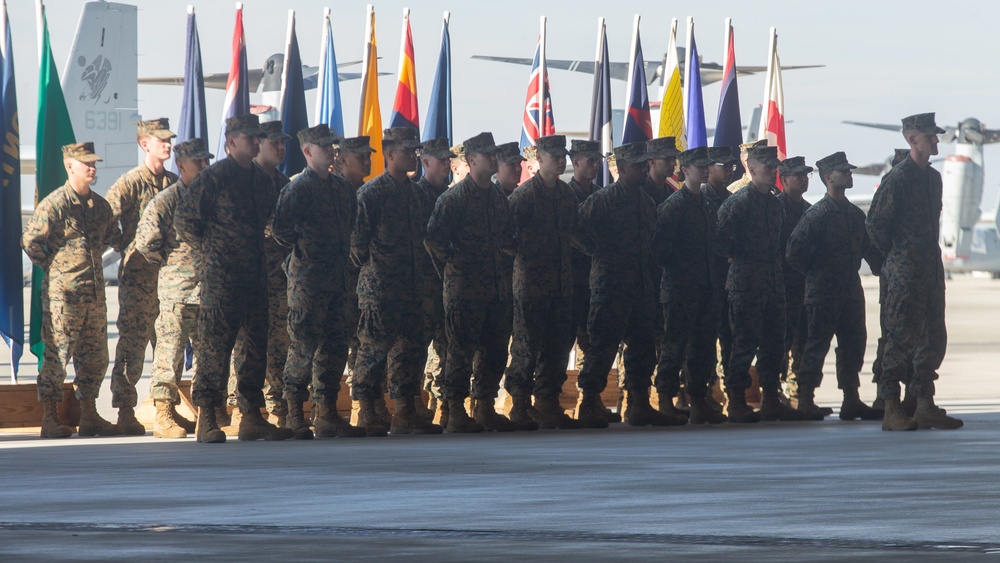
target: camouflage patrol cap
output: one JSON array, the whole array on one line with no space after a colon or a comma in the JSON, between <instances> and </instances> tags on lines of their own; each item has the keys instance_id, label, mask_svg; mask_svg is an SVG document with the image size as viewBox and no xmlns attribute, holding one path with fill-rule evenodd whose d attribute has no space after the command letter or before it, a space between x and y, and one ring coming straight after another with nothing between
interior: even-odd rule
<instances>
[{"instance_id":1,"label":"camouflage patrol cap","mask_svg":"<svg viewBox=\"0 0 1000 563\"><path fill-rule=\"evenodd\" d=\"M443 159L454 158L458 155L449 148L448 139L444 137L430 139L420 144L420 154L439 159Z\"/></svg>"},{"instance_id":2,"label":"camouflage patrol cap","mask_svg":"<svg viewBox=\"0 0 1000 563\"><path fill-rule=\"evenodd\" d=\"M816 165L821 174L831 171L840 170L850 170L857 167L849 163L844 152L838 151L817 161Z\"/></svg>"},{"instance_id":3,"label":"camouflage patrol cap","mask_svg":"<svg viewBox=\"0 0 1000 563\"><path fill-rule=\"evenodd\" d=\"M767 141L761 138L760 140L744 143L739 146L741 153L748 154L750 148L757 146L766 146Z\"/></svg>"},{"instance_id":4,"label":"camouflage patrol cap","mask_svg":"<svg viewBox=\"0 0 1000 563\"><path fill-rule=\"evenodd\" d=\"M902 127L903 131L911 130L915 130L925 134L942 134L946 131L935 124L935 113L930 113L917 114L902 118Z\"/></svg>"},{"instance_id":5,"label":"camouflage patrol cap","mask_svg":"<svg viewBox=\"0 0 1000 563\"><path fill-rule=\"evenodd\" d=\"M709 158L707 147L698 147L681 152L677 155L677 159L682 167L697 167L708 166L714 162L713 160Z\"/></svg>"},{"instance_id":6,"label":"camouflage patrol cap","mask_svg":"<svg viewBox=\"0 0 1000 563\"><path fill-rule=\"evenodd\" d=\"M384 151L392 149L414 150L420 147L419 135L417 129L410 127L397 127L383 130L383 140L382 142Z\"/></svg>"},{"instance_id":7,"label":"camouflage patrol cap","mask_svg":"<svg viewBox=\"0 0 1000 563\"><path fill-rule=\"evenodd\" d=\"M169 122L168 118L159 118L159 119L144 121L137 121L137 131L140 136L153 136L163 140L174 138L177 135L169 130Z\"/></svg>"},{"instance_id":8,"label":"camouflage patrol cap","mask_svg":"<svg viewBox=\"0 0 1000 563\"><path fill-rule=\"evenodd\" d=\"M491 132L483 132L463 142L465 156L472 154L494 155L498 150Z\"/></svg>"},{"instance_id":9,"label":"camouflage patrol cap","mask_svg":"<svg viewBox=\"0 0 1000 563\"><path fill-rule=\"evenodd\" d=\"M338 146L340 151L344 151L363 154L367 154L376 153L377 151L370 146L370 136L359 136L356 137L340 139Z\"/></svg>"},{"instance_id":10,"label":"camouflage patrol cap","mask_svg":"<svg viewBox=\"0 0 1000 563\"><path fill-rule=\"evenodd\" d=\"M891 166L894 166L906 159L910 152L910 148L898 148L894 150L894 154L890 163Z\"/></svg>"},{"instance_id":11,"label":"camouflage patrol cap","mask_svg":"<svg viewBox=\"0 0 1000 563\"><path fill-rule=\"evenodd\" d=\"M63 158L76 160L83 163L92 163L104 160L94 153L94 142L83 142L79 143L69 144L62 147Z\"/></svg>"},{"instance_id":12,"label":"camouflage patrol cap","mask_svg":"<svg viewBox=\"0 0 1000 563\"><path fill-rule=\"evenodd\" d=\"M708 148L708 155L713 164L726 165L731 164L735 164L737 160L733 155L732 147L721 146L719 147L712 147Z\"/></svg>"},{"instance_id":13,"label":"camouflage patrol cap","mask_svg":"<svg viewBox=\"0 0 1000 563\"><path fill-rule=\"evenodd\" d=\"M530 160L537 160L537 149L533 144L532 146L528 146L523 149L522 153L525 159Z\"/></svg>"},{"instance_id":14,"label":"camouflage patrol cap","mask_svg":"<svg viewBox=\"0 0 1000 563\"><path fill-rule=\"evenodd\" d=\"M602 157L601 152L601 145L599 141L580 140L576 139L571 141L569 152L571 157L581 156L599 159Z\"/></svg>"},{"instance_id":15,"label":"camouflage patrol cap","mask_svg":"<svg viewBox=\"0 0 1000 563\"><path fill-rule=\"evenodd\" d=\"M251 136L260 136L263 134L260 128L259 117L257 115L249 114L227 118L225 122L225 135L245 134Z\"/></svg>"},{"instance_id":16,"label":"camouflage patrol cap","mask_svg":"<svg viewBox=\"0 0 1000 563\"><path fill-rule=\"evenodd\" d=\"M199 138L195 138L175 145L173 151L175 161L179 161L185 159L194 160L211 159L215 156L209 152L203 139Z\"/></svg>"},{"instance_id":17,"label":"camouflage patrol cap","mask_svg":"<svg viewBox=\"0 0 1000 563\"><path fill-rule=\"evenodd\" d=\"M501 162L511 164L524 162L526 159L522 157L517 142L511 142L498 145L497 146L496 158Z\"/></svg>"},{"instance_id":18,"label":"camouflage patrol cap","mask_svg":"<svg viewBox=\"0 0 1000 563\"><path fill-rule=\"evenodd\" d=\"M780 164L780 162L777 156L777 147L762 145L755 145L748 150L748 159L751 159L775 168Z\"/></svg>"},{"instance_id":19,"label":"camouflage patrol cap","mask_svg":"<svg viewBox=\"0 0 1000 563\"><path fill-rule=\"evenodd\" d=\"M297 132L297 137L300 145L311 144L322 147L326 146L330 146L334 144L339 140L336 134L330 130L328 124L320 124L313 127L303 129Z\"/></svg>"},{"instance_id":20,"label":"camouflage patrol cap","mask_svg":"<svg viewBox=\"0 0 1000 563\"><path fill-rule=\"evenodd\" d=\"M565 157L568 153L566 146L566 139L565 135L550 135L537 138L536 141L535 146L538 151L542 151L554 156L561 156Z\"/></svg>"},{"instance_id":21,"label":"camouflage patrol cap","mask_svg":"<svg viewBox=\"0 0 1000 563\"><path fill-rule=\"evenodd\" d=\"M455 153L457 158L458 158L464 162L465 160L465 152L463 144L460 143L451 147L450 148L451 152Z\"/></svg>"},{"instance_id":22,"label":"camouflage patrol cap","mask_svg":"<svg viewBox=\"0 0 1000 563\"><path fill-rule=\"evenodd\" d=\"M291 136L285 133L282 129L282 122L275 120L266 122L260 124L261 133L268 139L275 140L286 140L291 139Z\"/></svg>"},{"instance_id":23,"label":"camouflage patrol cap","mask_svg":"<svg viewBox=\"0 0 1000 563\"><path fill-rule=\"evenodd\" d=\"M786 158L778 167L780 175L787 176L811 173L814 169L810 166L805 163L805 157L799 156Z\"/></svg>"},{"instance_id":24,"label":"camouflage patrol cap","mask_svg":"<svg viewBox=\"0 0 1000 563\"><path fill-rule=\"evenodd\" d=\"M648 160L646 148L646 142L640 141L619 146L614 149L614 157L616 163L637 163L644 162Z\"/></svg>"},{"instance_id":25,"label":"camouflage patrol cap","mask_svg":"<svg viewBox=\"0 0 1000 563\"><path fill-rule=\"evenodd\" d=\"M650 140L646 142L646 152L649 160L656 159L660 159L673 158L678 156L680 152L677 148L675 137L668 136Z\"/></svg>"}]
</instances>

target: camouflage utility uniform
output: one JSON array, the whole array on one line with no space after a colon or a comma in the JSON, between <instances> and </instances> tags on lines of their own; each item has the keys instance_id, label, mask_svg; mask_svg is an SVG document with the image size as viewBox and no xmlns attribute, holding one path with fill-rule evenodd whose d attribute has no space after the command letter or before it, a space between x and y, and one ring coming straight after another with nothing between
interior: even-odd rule
<instances>
[{"instance_id":1,"label":"camouflage utility uniform","mask_svg":"<svg viewBox=\"0 0 1000 563\"><path fill-rule=\"evenodd\" d=\"M434 397L439 399L443 398L441 387L443 380L443 371L446 364L447 352L447 340L444 317L443 287L441 274L435 269L429 253L425 250L421 255L421 270L424 275L424 318L425 333L424 337L425 347L431 346L436 359L431 358L427 363L424 384L424 389ZM417 183L419 190L419 197L424 201L421 208L424 212L423 221L425 228L438 198L447 188L438 189L422 177Z\"/></svg>"},{"instance_id":2,"label":"camouflage utility uniform","mask_svg":"<svg viewBox=\"0 0 1000 563\"><path fill-rule=\"evenodd\" d=\"M21 238L21 246L32 262L45 272L42 284L42 339L44 346L42 366L37 379L38 399L43 403L62 400L66 369L70 359L74 360L76 393L79 399L93 399L97 397L108 366L107 315L102 255L108 247L120 247L121 235L108 202L94 191L88 196L79 196L67 182L42 200L37 206Z\"/></svg>"},{"instance_id":3,"label":"camouflage utility uniform","mask_svg":"<svg viewBox=\"0 0 1000 563\"><path fill-rule=\"evenodd\" d=\"M717 372L721 369L721 374L724 378L729 369L729 360L732 348L732 330L729 320L729 297L726 286L729 268L728 257L713 253L710 264L711 268L711 282L715 307L716 331L718 340L719 360ZM713 233L718 220L718 212L723 203L731 196L727 190L724 195L708 184L704 184L701 189L704 204L710 215Z\"/></svg>"},{"instance_id":4,"label":"camouflage utility uniform","mask_svg":"<svg viewBox=\"0 0 1000 563\"><path fill-rule=\"evenodd\" d=\"M807 314L804 307L805 281L803 274L790 265L784 257L790 234L795 228L803 214L810 208L810 203L803 199L799 203L795 202L783 192L775 196L781 205L784 216L779 243L782 256L782 267L785 289L786 317L784 344L781 367L781 379L789 385L790 391L794 391L795 379L802 360L802 356L807 336Z\"/></svg>"},{"instance_id":5,"label":"camouflage utility uniform","mask_svg":"<svg viewBox=\"0 0 1000 563\"><path fill-rule=\"evenodd\" d=\"M573 324L572 333L581 352L585 356L590 348L589 338L587 334L587 322L589 311L591 294L589 282L591 265L591 257L573 246L571 256L573 276ZM568 183L576 198L577 207L600 188L592 182L589 186L582 185L574 178Z\"/></svg>"}]
</instances>

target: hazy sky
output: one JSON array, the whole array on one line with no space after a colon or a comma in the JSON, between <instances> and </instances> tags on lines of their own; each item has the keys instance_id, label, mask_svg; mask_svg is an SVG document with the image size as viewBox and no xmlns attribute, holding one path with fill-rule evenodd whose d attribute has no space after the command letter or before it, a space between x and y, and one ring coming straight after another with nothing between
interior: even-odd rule
<instances>
[{"instance_id":1,"label":"hazy sky","mask_svg":"<svg viewBox=\"0 0 1000 563\"><path fill-rule=\"evenodd\" d=\"M642 14L641 37L646 60L660 60L666 50L671 17L679 18L678 43L685 44L685 18L693 15L702 61L723 62L723 18L734 18L737 64L766 65L768 28L777 26L782 64L824 64L826 68L788 71L783 74L789 155L804 155L810 163L837 150L845 150L854 164L881 161L904 142L899 134L844 125L841 120L898 123L900 116L936 110L939 124L954 124L969 116L1000 127L995 117L1000 84L995 70L1000 41L994 26L1000 18L1000 2L843 1L830 3L788 1L644 2L617 3L582 0L517 4L531 8L514 9L507 2L375 1L381 71L393 73L379 80L383 120L387 123L395 87L403 6L410 6L421 116L425 114L439 48L442 12L451 9L455 138L460 140L490 130L499 142L518 140L529 67L469 59L472 54L532 57L541 15L548 16L548 57L564 59L592 59L595 53L597 17L606 17L611 60L627 61L633 14ZM297 10L299 44L305 64L318 64L323 6L333 7L335 45L339 62L361 59L366 3L340 0L244 1L244 18L250 67L258 66L271 54L283 51L288 8ZM139 0L139 76L183 74L187 1ZM37 91L37 41L33 1L7 0L12 23L23 144L33 144ZM205 73L228 71L235 1L196 0ZM557 130L580 131L588 129L592 76L553 69L550 79ZM61 72L79 18L80 0L47 0L53 52ZM139 110L144 118L179 117L181 92L179 87L139 86ZM763 95L763 75L739 78L741 108L745 123ZM341 82L346 131L356 131L360 82ZM703 88L709 128L714 125L720 84ZM223 96L220 90L208 90L210 131L219 123ZM994 208L997 196L997 175L987 174L984 207ZM624 107L625 82L613 81L614 107ZM869 191L874 178L858 177L858 191ZM656 85L650 87L651 100L659 95ZM988 148L987 161L996 152Z\"/></svg>"}]
</instances>

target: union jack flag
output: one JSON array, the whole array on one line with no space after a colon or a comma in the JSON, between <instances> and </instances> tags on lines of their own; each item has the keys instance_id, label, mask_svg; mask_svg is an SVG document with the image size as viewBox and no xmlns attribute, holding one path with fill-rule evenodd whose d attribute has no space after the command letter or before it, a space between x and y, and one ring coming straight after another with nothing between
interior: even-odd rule
<instances>
[{"instance_id":1,"label":"union jack flag","mask_svg":"<svg viewBox=\"0 0 1000 563\"><path fill-rule=\"evenodd\" d=\"M549 86L545 62L545 37L543 28L534 56L527 92L520 142L521 149L534 145L538 137L556 134L555 130ZM540 117L540 108L542 113L543 117Z\"/></svg>"}]
</instances>

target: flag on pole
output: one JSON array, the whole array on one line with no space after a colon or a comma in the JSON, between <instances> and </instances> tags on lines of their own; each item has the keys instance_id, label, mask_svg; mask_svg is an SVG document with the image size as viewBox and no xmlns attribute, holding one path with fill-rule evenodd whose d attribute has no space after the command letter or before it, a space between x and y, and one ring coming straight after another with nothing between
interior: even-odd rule
<instances>
[{"instance_id":1,"label":"flag on pole","mask_svg":"<svg viewBox=\"0 0 1000 563\"><path fill-rule=\"evenodd\" d=\"M784 160L787 154L784 121L784 110L783 91L780 62L777 49L777 35L776 28L771 27L770 34L769 52L763 104L763 114L760 122L758 136L762 139L766 139L768 145L777 147L779 160Z\"/></svg>"},{"instance_id":2,"label":"flag on pole","mask_svg":"<svg viewBox=\"0 0 1000 563\"><path fill-rule=\"evenodd\" d=\"M707 137L700 71L700 64L694 32L694 21L692 17L687 18L687 41L685 75L686 103L685 108L687 117L686 121L687 141L688 148L697 148L707 146Z\"/></svg>"},{"instance_id":3,"label":"flag on pole","mask_svg":"<svg viewBox=\"0 0 1000 563\"><path fill-rule=\"evenodd\" d=\"M606 155L611 154L613 150L613 137L610 74L605 19L599 17L597 48L592 101L590 140L601 142L601 154ZM612 182L606 160L602 160L602 172L597 183L602 187Z\"/></svg>"},{"instance_id":4,"label":"flag on pole","mask_svg":"<svg viewBox=\"0 0 1000 563\"><path fill-rule=\"evenodd\" d=\"M228 118L241 115L248 115L250 110L246 48L243 24L242 11L243 7L242 3L237 3L235 24L232 42L232 61L227 82L219 142L217 152L217 159L221 159L226 155L225 148L225 123Z\"/></svg>"},{"instance_id":5,"label":"flag on pole","mask_svg":"<svg viewBox=\"0 0 1000 563\"><path fill-rule=\"evenodd\" d=\"M540 33L534 56L528 85L519 146L522 150L527 147L533 146L538 137L555 134L554 120L546 64L546 16L541 16L540 21Z\"/></svg>"},{"instance_id":6,"label":"flag on pole","mask_svg":"<svg viewBox=\"0 0 1000 563\"><path fill-rule=\"evenodd\" d=\"M21 200L19 127L11 33L5 0L0 0L0 69L0 135L4 152L0 155L0 234L0 334L11 349L12 379L15 383L24 344L23 278L22 255L19 242L21 233Z\"/></svg>"},{"instance_id":7,"label":"flag on pole","mask_svg":"<svg viewBox=\"0 0 1000 563\"><path fill-rule=\"evenodd\" d=\"M208 148L208 138L204 82L200 45L194 6L188 6L188 16L183 96L179 124L175 143L179 143L194 139L202 139Z\"/></svg>"},{"instance_id":8,"label":"flag on pole","mask_svg":"<svg viewBox=\"0 0 1000 563\"><path fill-rule=\"evenodd\" d=\"M683 103L683 91L677 51L677 29L678 19L672 18L666 62L663 77L663 88L661 99L659 122L657 137L674 136L678 150L686 150L687 144Z\"/></svg>"},{"instance_id":9,"label":"flag on pole","mask_svg":"<svg viewBox=\"0 0 1000 563\"><path fill-rule=\"evenodd\" d=\"M419 115L417 97L417 85L415 73L414 52L409 17L409 8L404 8L400 57L397 87L390 119L390 128L396 128L407 127L419 130Z\"/></svg>"},{"instance_id":10,"label":"flag on pole","mask_svg":"<svg viewBox=\"0 0 1000 563\"><path fill-rule=\"evenodd\" d=\"M732 147L734 156L737 160L737 166L734 175L733 180L742 176L744 172L739 161L739 151L738 147L742 142L742 126L740 113L734 42L734 30L729 17L725 19L725 48L724 69L716 128L712 145L716 147L725 146Z\"/></svg>"},{"instance_id":11,"label":"flag on pole","mask_svg":"<svg viewBox=\"0 0 1000 563\"><path fill-rule=\"evenodd\" d=\"M307 164L301 150L297 135L298 131L309 127L303 79L302 63L295 28L295 11L289 9L288 26L280 95L280 113L283 132L291 137L286 142L286 156L279 168L285 175L290 176L303 170Z\"/></svg>"},{"instance_id":12,"label":"flag on pole","mask_svg":"<svg viewBox=\"0 0 1000 563\"><path fill-rule=\"evenodd\" d=\"M40 59L38 117L36 132L36 204L66 182L67 174L62 162L62 146L76 142L50 44L44 8L40 0L37 5L37 12L40 40ZM39 360L39 369L41 369L44 346L42 339L42 283L46 272L33 265L32 278L29 342L31 351Z\"/></svg>"},{"instance_id":13,"label":"flag on pole","mask_svg":"<svg viewBox=\"0 0 1000 563\"><path fill-rule=\"evenodd\" d=\"M627 85L627 98L626 113L622 138L622 144L649 141L652 137L651 120L643 57L639 32L640 17L637 13L634 18L634 23Z\"/></svg>"},{"instance_id":14,"label":"flag on pole","mask_svg":"<svg viewBox=\"0 0 1000 563\"><path fill-rule=\"evenodd\" d=\"M361 84L361 105L358 130L358 136L369 136L371 147L377 151L371 163L371 173L364 179L367 181L381 174L384 170L384 158L382 146L382 122L379 103L378 85L377 46L375 20L375 13L372 5L368 5L363 58Z\"/></svg>"},{"instance_id":15,"label":"flag on pole","mask_svg":"<svg viewBox=\"0 0 1000 563\"><path fill-rule=\"evenodd\" d=\"M341 98L339 84L339 75L334 45L331 21L331 12L330 8L325 8L324 13L323 34L318 75L315 120L315 124L327 124L331 130L340 138L344 138L344 130Z\"/></svg>"},{"instance_id":16,"label":"flag on pole","mask_svg":"<svg viewBox=\"0 0 1000 563\"><path fill-rule=\"evenodd\" d=\"M422 140L426 141L431 139L443 137L447 138L450 144L454 144L452 128L452 104L451 85L450 40L449 28L450 12L444 12L441 39L441 46L431 94L430 102L424 127Z\"/></svg>"}]
</instances>

